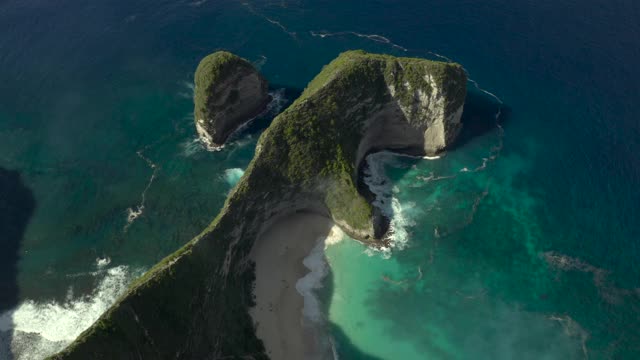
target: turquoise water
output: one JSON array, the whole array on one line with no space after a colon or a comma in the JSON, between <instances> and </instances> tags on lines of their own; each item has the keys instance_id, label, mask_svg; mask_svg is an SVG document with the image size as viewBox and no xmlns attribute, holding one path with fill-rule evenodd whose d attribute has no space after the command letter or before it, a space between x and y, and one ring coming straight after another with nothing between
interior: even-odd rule
<instances>
[{"instance_id":1,"label":"turquoise water","mask_svg":"<svg viewBox=\"0 0 640 360\"><path fill-rule=\"evenodd\" d=\"M64 346L104 311L137 275L193 237L211 221L252 156L257 138L277 110L256 122L219 152L204 152L193 139L192 73L201 57L222 47L239 54L259 66L286 106L321 68L341 51L360 47L369 51L440 59L444 56L462 64L484 92L471 82L461 143L441 159L429 161L382 154L371 161L383 167L370 178L392 207L395 248L388 253L372 253L353 241L343 241L327 248L326 257L332 269L320 294L339 358L421 359L538 358L636 359L640 353L640 257L638 212L640 175L639 69L640 5L624 1L506 2L379 1L375 2L95 1L90 3L11 0L0 3L0 202L0 263L0 358L8 358L9 347L18 359L38 358ZM140 214L128 223L131 212Z\"/></svg>"}]
</instances>

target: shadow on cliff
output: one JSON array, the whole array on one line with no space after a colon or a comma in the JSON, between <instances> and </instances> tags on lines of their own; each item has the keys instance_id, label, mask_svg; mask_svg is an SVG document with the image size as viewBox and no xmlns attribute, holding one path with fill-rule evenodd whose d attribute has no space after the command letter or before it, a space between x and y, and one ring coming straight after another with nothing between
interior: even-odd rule
<instances>
[{"instance_id":1,"label":"shadow on cliff","mask_svg":"<svg viewBox=\"0 0 640 360\"><path fill-rule=\"evenodd\" d=\"M276 84L271 84L269 88L269 93L274 97L272 105L279 105L268 112L257 117L240 130L232 134L227 142L229 142L240 137L251 135L259 136L267 127L269 127L274 118L292 104L302 93L303 89L288 87Z\"/></svg>"},{"instance_id":2,"label":"shadow on cliff","mask_svg":"<svg viewBox=\"0 0 640 360\"><path fill-rule=\"evenodd\" d=\"M9 360L13 358L10 349L12 338L11 330L2 332L3 329L12 329L13 325L10 310L15 308L18 304L17 266L19 259L20 248L28 223L34 212L36 204L33 193L23 182L19 172L5 169L0 166L0 358Z\"/></svg>"},{"instance_id":3,"label":"shadow on cliff","mask_svg":"<svg viewBox=\"0 0 640 360\"><path fill-rule=\"evenodd\" d=\"M472 294L460 294L455 288L451 292L451 302L429 292L422 281L422 270L426 274L435 254L419 245L411 251L394 253L394 259L406 269L416 269L416 275L409 270L407 278L400 278L396 284L381 281L379 287L375 288L365 304L368 316L374 319L387 320L388 326L383 330L386 336L378 341L397 342L407 342L414 346L419 352L438 355L442 358L449 358L453 356L448 348L437 341L442 335L425 323L416 321L416 312L408 310L427 311L434 309L446 309L450 314L460 310L455 306L459 302L465 303ZM511 110L508 106L499 103L492 97L471 88L466 100L462 117L463 128L458 138L449 150L464 150L465 145L484 135L496 134L499 126L505 127L508 123ZM375 359L361 351L350 342L346 334L337 325L330 323L330 327L342 358ZM389 179L379 183L380 187L388 188L387 193L398 180L402 178L411 167L422 160L406 158L393 159L393 174L387 173ZM412 229L412 238L430 238L432 229L427 233L416 233L417 229ZM374 196L367 190L364 181L359 182L361 192L370 199ZM330 297L323 299L324 313L329 314ZM333 286L332 272L326 282L327 286ZM366 329L367 323L355 325ZM334 289L328 288L327 293L332 294ZM447 247L446 243L442 240L441 247ZM423 339L435 339L427 342ZM501 114L496 118L499 110ZM434 314L434 319L439 318Z\"/></svg>"},{"instance_id":4,"label":"shadow on cliff","mask_svg":"<svg viewBox=\"0 0 640 360\"><path fill-rule=\"evenodd\" d=\"M473 89L469 89L467 95L461 119L463 127L458 137L448 150L456 150L463 147L475 138L496 130L498 125L504 126L508 123L511 111L510 107L504 104L500 104L493 98L488 95ZM495 116L500 109L500 114L497 120Z\"/></svg>"},{"instance_id":5,"label":"shadow on cliff","mask_svg":"<svg viewBox=\"0 0 640 360\"><path fill-rule=\"evenodd\" d=\"M318 244L318 239L326 239L330 234L334 224L325 214L321 214L309 209L302 209L284 214L273 220L271 224L258 238L254 245L258 248L257 252L271 257L278 253L282 256L281 250L283 246L286 252L287 244L281 240L303 235L307 240L300 240L306 242L310 240L311 244L303 246L314 249ZM323 346L318 348L318 358L327 359L334 358L331 346L324 345L333 345L334 349L338 352L339 358L347 359L380 360L377 358L369 355L352 343L347 334L336 324L329 322L318 328L321 340L329 339L331 344L323 342ZM334 278L331 269L327 267L328 273L322 281L323 290L315 293L319 301L321 314L328 315L330 303L334 289ZM254 270L256 274L261 271L269 271L269 267L261 267L259 262ZM315 259L315 251L310 249L308 259ZM233 318L237 312L225 312L230 315L229 321L233 321ZM314 286L317 278L312 276ZM309 284L303 280L304 288ZM251 306L259 305L252 302ZM311 260L312 264L318 260Z\"/></svg>"}]
</instances>

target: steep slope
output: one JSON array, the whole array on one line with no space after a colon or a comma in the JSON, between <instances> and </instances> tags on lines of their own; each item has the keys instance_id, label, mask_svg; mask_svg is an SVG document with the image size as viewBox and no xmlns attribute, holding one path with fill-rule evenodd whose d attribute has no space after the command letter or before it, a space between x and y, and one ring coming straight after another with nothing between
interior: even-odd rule
<instances>
[{"instance_id":1,"label":"steep slope","mask_svg":"<svg viewBox=\"0 0 640 360\"><path fill-rule=\"evenodd\" d=\"M241 180L229 196L222 210L208 228L182 248L165 259L132 285L128 293L55 359L162 359L166 358L197 359L246 357L258 359L267 357L247 311L253 304L252 295L253 268L248 255L255 241L277 219L300 210L311 211L328 216L355 239L375 244L384 231L372 206L361 194L356 186L360 162L368 152L379 149L394 149L432 155L450 145L460 128L460 117L466 94L466 76L460 65L352 51L342 54L323 69L293 104L275 119L259 140L255 156Z\"/></svg>"},{"instance_id":2,"label":"steep slope","mask_svg":"<svg viewBox=\"0 0 640 360\"><path fill-rule=\"evenodd\" d=\"M218 51L203 58L197 68L195 75L195 94L194 98L195 106L194 112L196 129L202 141L209 147L218 147L223 145L229 135L239 126L264 110L269 100L268 92L268 83L258 71L248 61L228 52Z\"/></svg>"}]
</instances>

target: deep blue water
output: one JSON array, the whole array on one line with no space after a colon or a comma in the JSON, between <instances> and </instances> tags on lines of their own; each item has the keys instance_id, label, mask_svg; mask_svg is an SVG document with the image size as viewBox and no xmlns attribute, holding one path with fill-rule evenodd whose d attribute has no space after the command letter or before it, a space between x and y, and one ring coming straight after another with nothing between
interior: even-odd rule
<instances>
[{"instance_id":1,"label":"deep blue water","mask_svg":"<svg viewBox=\"0 0 640 360\"><path fill-rule=\"evenodd\" d=\"M563 319L565 333L573 329L590 358L634 359L640 357L640 190L640 67L640 3L633 1L373 1L365 2L325 1L92 1L0 1L0 216L1 284L0 309L0 357L10 341L23 358L37 357L64 345L99 315L132 278L197 234L216 214L232 184L233 169L244 168L251 159L256 139L269 116L241 135L222 152L206 153L193 143L191 85L194 70L200 58L217 49L228 49L254 62L289 102L324 65L343 50L356 49L438 59L437 54L461 63L481 88L496 95L504 103L477 91L476 106L466 107L467 129L501 109L502 138L497 127L484 128L438 163L391 161L389 175L401 191L398 200L428 214L414 216L406 249L391 255L401 272L422 263L418 250L433 247L432 229L451 230L437 242L451 265L441 267L433 285L475 276L493 305L476 309L477 319L457 318L450 323L473 330L472 321L496 320L493 327L516 331L491 309L523 309L528 313ZM479 165L499 140L503 145L498 157L481 171L442 186L428 183L422 190L410 190L420 176L443 175ZM394 292L379 292L368 316L385 317L381 307L410 308L420 304L399 302ZM448 297L441 286L405 299L435 306ZM389 311L398 325L390 330L402 338L412 312ZM469 347L471 352L499 348L499 332ZM446 205L440 213L428 213L429 195L437 191ZM140 206L144 192L144 212L127 226L127 209ZM453 347L466 335L443 332ZM474 213L471 223L459 227L455 214L467 219L470 208ZM545 351L530 352L558 359L563 352ZM21 332L40 333L40 341L22 338ZM474 358L498 356L489 350ZM347 328L335 332L351 337ZM582 348L571 356L583 357ZM469 357L465 352L448 356ZM524 320L514 326L528 327Z\"/></svg>"}]
</instances>

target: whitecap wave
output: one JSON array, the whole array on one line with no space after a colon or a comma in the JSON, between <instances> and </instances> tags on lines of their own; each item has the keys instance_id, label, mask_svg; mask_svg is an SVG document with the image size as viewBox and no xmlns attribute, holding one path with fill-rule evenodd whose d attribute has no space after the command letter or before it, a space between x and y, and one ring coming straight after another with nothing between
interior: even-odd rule
<instances>
[{"instance_id":1,"label":"whitecap wave","mask_svg":"<svg viewBox=\"0 0 640 360\"><path fill-rule=\"evenodd\" d=\"M225 170L224 177L225 181L232 187L236 185L244 174L244 170L240 168L231 168Z\"/></svg>"},{"instance_id":2,"label":"whitecap wave","mask_svg":"<svg viewBox=\"0 0 640 360\"><path fill-rule=\"evenodd\" d=\"M325 247L325 249L331 246L341 242L345 237L347 235L336 225L334 225L331 229L327 237L324 241Z\"/></svg>"},{"instance_id":3,"label":"whitecap wave","mask_svg":"<svg viewBox=\"0 0 640 360\"><path fill-rule=\"evenodd\" d=\"M381 252L384 258L389 258L392 250L403 250L408 245L410 236L409 228L416 225L409 212L416 207L415 203L409 202L404 204L395 196L399 191L394 191L394 187L391 181L386 175L385 166L394 164L396 155L390 152L384 151L368 155L366 159L367 165L364 171L364 176L363 180L375 197L372 204L380 210L384 216L390 219L390 226L387 234L388 246L377 249L367 249L367 254L371 255L376 252Z\"/></svg>"},{"instance_id":4,"label":"whitecap wave","mask_svg":"<svg viewBox=\"0 0 640 360\"><path fill-rule=\"evenodd\" d=\"M231 147L241 147L247 145L252 139L251 135L243 137L239 136L257 119L267 116L275 116L280 113L287 101L284 88L280 88L269 93L271 100L262 112L254 117L248 120L236 128L229 136L226 144ZM189 157L204 150L212 152L218 152L225 149L226 145L215 146L200 137L196 137L185 141L182 145L182 156Z\"/></svg>"},{"instance_id":5,"label":"whitecap wave","mask_svg":"<svg viewBox=\"0 0 640 360\"><path fill-rule=\"evenodd\" d=\"M437 155L433 156L424 156L423 159L428 160L437 160L442 158L442 156L440 155Z\"/></svg>"},{"instance_id":6,"label":"whitecap wave","mask_svg":"<svg viewBox=\"0 0 640 360\"><path fill-rule=\"evenodd\" d=\"M111 258L107 256L103 257L100 257L96 258L96 266L99 268L103 268L111 263Z\"/></svg>"},{"instance_id":7,"label":"whitecap wave","mask_svg":"<svg viewBox=\"0 0 640 360\"><path fill-rule=\"evenodd\" d=\"M416 208L416 204L413 202L401 203L397 198L393 197L392 199L393 217L390 226L388 235L392 241L390 243L390 247L393 249L402 250L406 248L409 243L410 237L409 228L417 225L408 212Z\"/></svg>"},{"instance_id":8,"label":"whitecap wave","mask_svg":"<svg viewBox=\"0 0 640 360\"><path fill-rule=\"evenodd\" d=\"M1 358L12 358L18 360L35 360L42 359L61 350L97 320L126 290L134 275L127 266L118 266L106 270L103 277L94 291L87 295L74 298L71 287L64 303L54 301L44 302L38 302L31 300L24 301L16 309L2 313L0 317L0 355L8 355ZM136 276L141 272L135 272Z\"/></svg>"}]
</instances>

